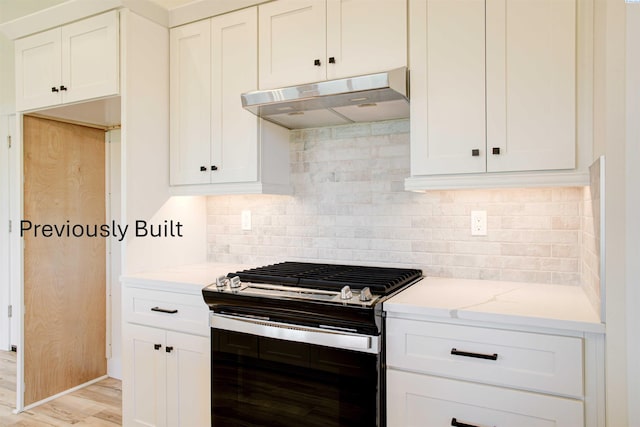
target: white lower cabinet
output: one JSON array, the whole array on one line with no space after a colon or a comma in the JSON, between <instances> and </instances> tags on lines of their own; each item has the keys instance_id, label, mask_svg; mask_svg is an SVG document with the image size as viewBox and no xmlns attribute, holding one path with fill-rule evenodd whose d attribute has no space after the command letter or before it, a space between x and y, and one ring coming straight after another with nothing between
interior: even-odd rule
<instances>
[{"instance_id":1,"label":"white lower cabinet","mask_svg":"<svg viewBox=\"0 0 640 427\"><path fill-rule=\"evenodd\" d=\"M495 426L543 427L561 426L566 427L584 426L582 401L532 393L437 377L393 370L389 370L387 378L387 407L388 425L409 427L438 426L484 427Z\"/></svg>"},{"instance_id":2,"label":"white lower cabinet","mask_svg":"<svg viewBox=\"0 0 640 427\"><path fill-rule=\"evenodd\" d=\"M581 337L436 322L387 317L386 334L387 369L387 425L408 427L413 426L506 426L539 427L548 426L581 427L599 425L585 420L585 413L593 414L595 409L586 410L587 395L593 394L593 382L586 371L593 368L585 340Z\"/></svg>"},{"instance_id":3,"label":"white lower cabinet","mask_svg":"<svg viewBox=\"0 0 640 427\"><path fill-rule=\"evenodd\" d=\"M210 340L208 335L190 333L194 328L184 318L200 318L204 330L208 331L208 311L200 296L158 291L132 289L125 286L123 296L123 426L183 427L210 426ZM199 300L199 306L186 316L189 305L184 302L189 299ZM146 309L149 313L148 317L140 317L140 311ZM171 327L166 327L172 318L176 319ZM146 307L148 301L154 301L151 307ZM181 330L187 328L189 333Z\"/></svg>"}]
</instances>

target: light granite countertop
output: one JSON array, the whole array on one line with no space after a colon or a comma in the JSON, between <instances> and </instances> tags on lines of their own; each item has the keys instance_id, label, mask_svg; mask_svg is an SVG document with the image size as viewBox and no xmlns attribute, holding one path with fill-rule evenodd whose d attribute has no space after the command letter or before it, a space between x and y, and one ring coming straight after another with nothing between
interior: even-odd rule
<instances>
[{"instance_id":1,"label":"light granite countertop","mask_svg":"<svg viewBox=\"0 0 640 427\"><path fill-rule=\"evenodd\" d=\"M580 332L604 333L605 327L580 286L553 285L515 282L428 277L385 301L384 308L388 317L399 317L422 318L426 320L440 320L453 319L506 324L515 326L559 329ZM256 266L220 263L202 263L154 270L121 276L122 282L136 287L192 294L200 294L203 288L214 282L216 277Z\"/></svg>"},{"instance_id":2,"label":"light granite countertop","mask_svg":"<svg viewBox=\"0 0 640 427\"><path fill-rule=\"evenodd\" d=\"M549 328L582 332L605 333L605 326L580 286L555 285L466 279L428 277L384 302L384 307L388 317L401 317L422 318L435 321L449 319L498 323L524 327Z\"/></svg>"},{"instance_id":3,"label":"light granite countertop","mask_svg":"<svg viewBox=\"0 0 640 427\"><path fill-rule=\"evenodd\" d=\"M200 294L203 288L215 282L215 279L220 276L225 276L229 273L253 267L239 264L213 263L201 263L154 270L121 276L121 282L143 288L178 292L192 294Z\"/></svg>"}]
</instances>

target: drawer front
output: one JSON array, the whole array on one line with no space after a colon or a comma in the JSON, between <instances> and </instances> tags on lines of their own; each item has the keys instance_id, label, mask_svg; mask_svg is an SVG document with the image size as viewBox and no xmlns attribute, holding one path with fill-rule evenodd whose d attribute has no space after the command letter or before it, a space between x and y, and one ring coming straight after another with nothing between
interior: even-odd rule
<instances>
[{"instance_id":1,"label":"drawer front","mask_svg":"<svg viewBox=\"0 0 640 427\"><path fill-rule=\"evenodd\" d=\"M123 318L125 322L151 326L171 330L206 336L210 334L208 322L209 309L205 303L202 296L144 289L132 288L125 286L123 290Z\"/></svg>"},{"instance_id":2,"label":"drawer front","mask_svg":"<svg viewBox=\"0 0 640 427\"><path fill-rule=\"evenodd\" d=\"M387 425L410 427L466 425L482 427L495 426L543 427L584 427L583 403L582 401L471 383L387 369Z\"/></svg>"},{"instance_id":3,"label":"drawer front","mask_svg":"<svg viewBox=\"0 0 640 427\"><path fill-rule=\"evenodd\" d=\"M567 337L466 326L398 319L388 319L386 336L387 354L387 364L391 367L430 374L485 383L551 393L581 398L583 394L583 344L581 338Z\"/></svg>"}]
</instances>

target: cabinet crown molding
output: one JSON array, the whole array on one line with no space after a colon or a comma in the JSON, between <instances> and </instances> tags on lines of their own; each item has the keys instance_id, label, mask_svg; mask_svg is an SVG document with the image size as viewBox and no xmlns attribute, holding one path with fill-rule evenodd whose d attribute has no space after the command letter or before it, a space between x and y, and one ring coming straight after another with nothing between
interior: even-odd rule
<instances>
[{"instance_id":1,"label":"cabinet crown molding","mask_svg":"<svg viewBox=\"0 0 640 427\"><path fill-rule=\"evenodd\" d=\"M114 9L126 8L165 27L169 26L169 12L159 5L149 0L71 0L7 22L0 24L0 32L10 40L14 40L76 21Z\"/></svg>"}]
</instances>

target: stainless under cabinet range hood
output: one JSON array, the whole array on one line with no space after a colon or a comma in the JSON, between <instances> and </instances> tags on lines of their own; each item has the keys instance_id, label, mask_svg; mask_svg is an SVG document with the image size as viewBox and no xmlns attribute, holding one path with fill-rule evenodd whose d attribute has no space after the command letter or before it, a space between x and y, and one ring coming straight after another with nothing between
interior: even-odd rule
<instances>
[{"instance_id":1,"label":"stainless under cabinet range hood","mask_svg":"<svg viewBox=\"0 0 640 427\"><path fill-rule=\"evenodd\" d=\"M298 129L346 124L357 122L367 122L405 118L409 118L409 107L406 66L389 71L373 74L276 89L249 92L241 95L243 107L264 119L290 129Z\"/></svg>"}]
</instances>

